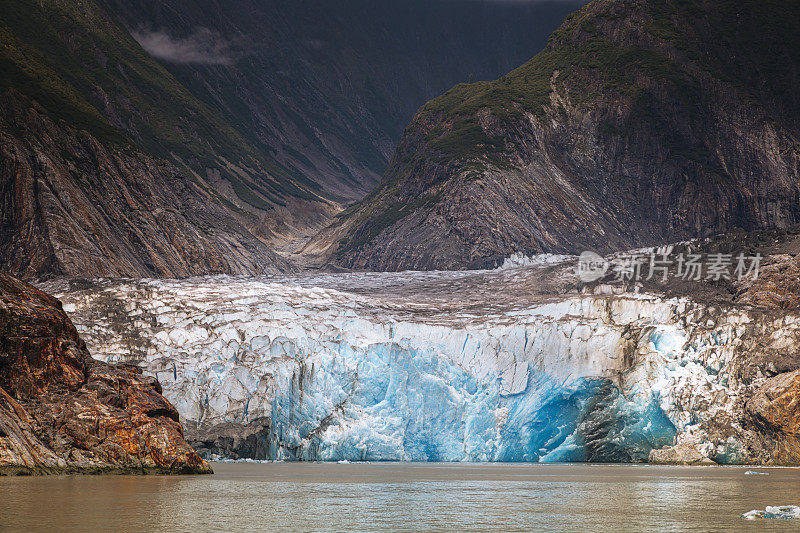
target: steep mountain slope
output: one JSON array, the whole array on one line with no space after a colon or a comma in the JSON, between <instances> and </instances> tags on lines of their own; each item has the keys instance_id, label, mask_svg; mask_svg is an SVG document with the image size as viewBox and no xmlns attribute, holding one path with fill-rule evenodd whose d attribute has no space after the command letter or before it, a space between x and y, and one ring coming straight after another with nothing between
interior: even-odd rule
<instances>
[{"instance_id":1,"label":"steep mountain slope","mask_svg":"<svg viewBox=\"0 0 800 533\"><path fill-rule=\"evenodd\" d=\"M360 199L377 184L406 125L421 104L471 76L477 79L491 79L521 64L544 46L547 36L580 2L573 0L527 4L440 0L343 0L332 3L307 0L179 0L166 3L154 0L106 0L143 46L155 56L192 92L228 119L255 146L279 159L285 166L316 181L331 195L349 201Z\"/></svg>"},{"instance_id":2,"label":"steep mountain slope","mask_svg":"<svg viewBox=\"0 0 800 533\"><path fill-rule=\"evenodd\" d=\"M386 270L477 267L494 264L513 252L578 252L586 248L607 251L739 229L785 227L800 220L800 7L796 2L596 0L572 16L551 37L545 50L520 68L494 82L462 84L422 108L406 132L380 187L308 247L318 252L335 241L334 263L348 267Z\"/></svg>"},{"instance_id":3,"label":"steep mountain slope","mask_svg":"<svg viewBox=\"0 0 800 533\"><path fill-rule=\"evenodd\" d=\"M267 272L286 269L285 261L270 250L264 213L286 204L287 199L329 208L317 194L251 148L226 122L198 101L132 39L108 12L93 2L5 0L0 11L0 194L0 267L30 278L51 275L183 276L209 272Z\"/></svg>"}]
</instances>

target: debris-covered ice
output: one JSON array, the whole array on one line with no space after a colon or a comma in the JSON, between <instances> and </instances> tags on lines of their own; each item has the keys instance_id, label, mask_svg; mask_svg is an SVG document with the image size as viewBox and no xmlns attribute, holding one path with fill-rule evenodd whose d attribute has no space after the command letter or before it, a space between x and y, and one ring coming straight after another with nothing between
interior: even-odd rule
<instances>
[{"instance_id":1,"label":"debris-covered ice","mask_svg":"<svg viewBox=\"0 0 800 533\"><path fill-rule=\"evenodd\" d=\"M800 519L800 507L792 505L785 506L768 506L763 510L752 510L743 514L741 518L750 519Z\"/></svg>"},{"instance_id":2,"label":"debris-covered ice","mask_svg":"<svg viewBox=\"0 0 800 533\"><path fill-rule=\"evenodd\" d=\"M527 256L519 252L511 255L505 259L499 269L505 269L522 267L563 263L569 261L577 263L577 256L549 254L540 254L532 256Z\"/></svg>"}]
</instances>

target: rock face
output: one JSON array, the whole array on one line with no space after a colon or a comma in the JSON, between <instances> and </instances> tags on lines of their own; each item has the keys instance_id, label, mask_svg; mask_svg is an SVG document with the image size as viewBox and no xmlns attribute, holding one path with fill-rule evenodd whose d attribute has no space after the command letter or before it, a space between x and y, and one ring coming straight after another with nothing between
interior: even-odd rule
<instances>
[{"instance_id":1,"label":"rock face","mask_svg":"<svg viewBox=\"0 0 800 533\"><path fill-rule=\"evenodd\" d=\"M206 458L250 459L263 460L271 458L274 454L270 447L273 443L272 434L273 429L271 421L268 417L257 418L246 424L227 422L205 427L199 427L195 424L186 424L185 438L199 454Z\"/></svg>"},{"instance_id":2,"label":"rock face","mask_svg":"<svg viewBox=\"0 0 800 533\"><path fill-rule=\"evenodd\" d=\"M746 406L748 414L752 417L754 423L773 436L772 446L765 451L775 457L777 461L789 463L800 463L800 370L795 370L777 375L766 380L757 390Z\"/></svg>"},{"instance_id":3,"label":"rock face","mask_svg":"<svg viewBox=\"0 0 800 533\"><path fill-rule=\"evenodd\" d=\"M157 380L143 375L137 367L126 365L110 365L93 359L57 300L38 290L5 274L0 272L0 473L98 472L113 471L135 472L156 471L172 473L211 473L210 466L184 441L177 411L161 394L161 388Z\"/></svg>"},{"instance_id":4,"label":"rock face","mask_svg":"<svg viewBox=\"0 0 800 533\"><path fill-rule=\"evenodd\" d=\"M211 0L178 0L167 5L157 0L114 0L108 3L145 49L159 59L179 81L210 106L221 111L254 146L273 153L282 164L319 183L327 193L350 201L359 199L376 186L405 127L419 106L463 80L494 78L528 60L531 52L543 48L548 34L559 25L566 15L581 5L580 0L528 3L501 3L466 2L455 6L448 0L342 0L326 4L314 1L250 0L234 3ZM166 53L158 44L164 41L209 48L209 56L217 45L218 62L212 57L190 61Z\"/></svg>"},{"instance_id":5,"label":"rock face","mask_svg":"<svg viewBox=\"0 0 800 533\"><path fill-rule=\"evenodd\" d=\"M75 130L51 118L45 111L20 95L11 92L0 103L0 268L31 279L60 275L106 276L159 276L182 277L212 272L233 274L278 272L292 269L287 261L281 258L247 228L248 219L231 212L223 197L202 182L188 181L184 170L132 148L125 150L102 143L88 132Z\"/></svg>"},{"instance_id":6,"label":"rock face","mask_svg":"<svg viewBox=\"0 0 800 533\"><path fill-rule=\"evenodd\" d=\"M372 270L476 268L496 265L513 253L577 253L589 249L605 252L705 236L737 229L782 228L800 221L800 142L800 82L800 14L796 5L737 2L598 0L568 18L551 37L546 49L526 64L494 82L463 84L423 106L406 132L380 187L317 240L317 249L335 241L334 265Z\"/></svg>"},{"instance_id":7,"label":"rock face","mask_svg":"<svg viewBox=\"0 0 800 533\"><path fill-rule=\"evenodd\" d=\"M0 268L27 279L58 275L183 276L202 273L266 273L286 270L286 262L271 251L266 213L291 201L303 203L312 217L331 207L279 168L273 161L251 149L232 127L195 97L141 48L105 7L94 1L83 2L15 0L6 4L0 26L0 206Z\"/></svg>"}]
</instances>

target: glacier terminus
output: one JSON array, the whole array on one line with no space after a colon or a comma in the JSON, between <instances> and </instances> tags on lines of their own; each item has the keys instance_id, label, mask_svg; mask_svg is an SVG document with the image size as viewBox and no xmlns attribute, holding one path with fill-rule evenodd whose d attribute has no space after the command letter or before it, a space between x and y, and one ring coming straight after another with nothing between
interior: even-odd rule
<instances>
[{"instance_id":1,"label":"glacier terminus","mask_svg":"<svg viewBox=\"0 0 800 533\"><path fill-rule=\"evenodd\" d=\"M575 290L572 258L560 256L507 264L493 271L316 274L276 277L242 278L220 276L172 280L99 280L60 282L48 287L61 299L95 358L137 364L161 382L164 395L177 407L184 423L202 435L221 427L252 434L258 442L247 452L234 450L233 458L286 460L359 461L646 462L656 452L688 448L705 460L723 464L748 462L766 448L757 428L746 424L748 391L770 377L746 366L749 347L768 342L773 347L797 342L799 321L793 313L775 317L733 306L712 306L695 301L600 284L588 289ZM215 459L227 452L209 449Z\"/></svg>"}]
</instances>

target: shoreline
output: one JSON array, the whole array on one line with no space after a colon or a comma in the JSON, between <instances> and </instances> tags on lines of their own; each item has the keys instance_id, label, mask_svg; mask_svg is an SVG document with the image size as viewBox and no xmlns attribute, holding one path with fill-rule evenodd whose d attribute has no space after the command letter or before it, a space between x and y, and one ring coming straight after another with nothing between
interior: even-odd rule
<instances>
[{"instance_id":1,"label":"shoreline","mask_svg":"<svg viewBox=\"0 0 800 533\"><path fill-rule=\"evenodd\" d=\"M147 476L168 475L172 476L183 475L214 475L213 467L206 470L199 468L184 467L176 469L168 469L156 467L126 467L112 466L78 467L73 466L65 467L33 467L13 465L0 466L0 477L27 477L50 476L111 476L128 475Z\"/></svg>"}]
</instances>

